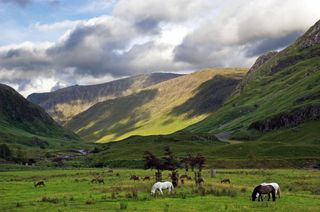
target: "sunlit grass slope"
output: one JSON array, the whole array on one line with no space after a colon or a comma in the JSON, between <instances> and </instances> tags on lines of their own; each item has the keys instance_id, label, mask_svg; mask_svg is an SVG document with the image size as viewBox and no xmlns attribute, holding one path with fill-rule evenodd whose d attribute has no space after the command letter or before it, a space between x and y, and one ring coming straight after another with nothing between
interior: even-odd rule
<instances>
[{"instance_id":1,"label":"sunlit grass slope","mask_svg":"<svg viewBox=\"0 0 320 212\"><path fill-rule=\"evenodd\" d=\"M74 131L86 140L96 142L106 142L120 140L133 135L146 135L169 134L184 128L201 120L220 107L228 96L229 97L242 78L247 69L240 68L230 68L228 69L206 69L187 75L182 76L156 84L134 94L99 103L95 105L86 111L73 118L66 126Z\"/></svg>"},{"instance_id":2,"label":"sunlit grass slope","mask_svg":"<svg viewBox=\"0 0 320 212\"><path fill-rule=\"evenodd\" d=\"M202 132L213 133L227 132L231 133L233 138L245 140L273 140L284 141L288 140L295 141L307 140L316 142L320 140L320 123L319 119L320 97L320 42L317 36L320 32L320 21L304 35L293 44L264 63L260 67L253 71L249 71L241 84L233 96L226 102L224 106L202 121L188 128L187 130L194 133ZM269 129L261 130L255 130L251 126L255 123L262 123L268 125Z\"/></svg>"}]
</instances>

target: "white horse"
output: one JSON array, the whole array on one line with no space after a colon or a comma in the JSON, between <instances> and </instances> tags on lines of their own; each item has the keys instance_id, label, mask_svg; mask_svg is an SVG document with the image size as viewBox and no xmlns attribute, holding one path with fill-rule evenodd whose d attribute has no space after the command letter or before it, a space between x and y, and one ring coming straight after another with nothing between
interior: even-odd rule
<instances>
[{"instance_id":1,"label":"white horse","mask_svg":"<svg viewBox=\"0 0 320 212\"><path fill-rule=\"evenodd\" d=\"M278 183L273 182L271 183L263 183L259 184L264 186L267 185L271 185L275 190L275 192L278 196L280 199L280 185L279 187Z\"/></svg>"},{"instance_id":2,"label":"white horse","mask_svg":"<svg viewBox=\"0 0 320 212\"><path fill-rule=\"evenodd\" d=\"M162 196L163 194L162 188L163 189L168 189L168 192L171 193L174 188L173 184L171 182L165 181L167 182L156 182L152 187L151 191L151 195L154 195L158 189Z\"/></svg>"}]
</instances>

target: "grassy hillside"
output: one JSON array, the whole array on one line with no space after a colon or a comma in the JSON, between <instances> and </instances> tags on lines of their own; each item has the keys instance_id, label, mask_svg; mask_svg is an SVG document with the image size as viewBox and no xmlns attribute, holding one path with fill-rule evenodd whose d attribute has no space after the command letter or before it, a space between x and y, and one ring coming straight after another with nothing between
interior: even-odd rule
<instances>
[{"instance_id":1,"label":"grassy hillside","mask_svg":"<svg viewBox=\"0 0 320 212\"><path fill-rule=\"evenodd\" d=\"M232 97L228 99L224 106L202 121L186 129L192 133L204 132L216 134L221 133L230 134L231 138L243 140L248 140L289 141L299 141L304 140L318 142L320 141L320 66L320 21L314 26L292 45L277 54L273 53L259 58L254 66L249 71L247 75Z\"/></svg>"},{"instance_id":2,"label":"grassy hillside","mask_svg":"<svg viewBox=\"0 0 320 212\"><path fill-rule=\"evenodd\" d=\"M24 147L37 148L35 149L46 148L54 148L63 145L77 145L81 144L80 139L77 135L59 125L40 107L28 101L13 89L6 85L0 84L0 143L6 143L12 146L17 146L24 145Z\"/></svg>"},{"instance_id":3,"label":"grassy hillside","mask_svg":"<svg viewBox=\"0 0 320 212\"><path fill-rule=\"evenodd\" d=\"M106 142L120 140L133 135L146 135L169 134L184 128L203 119L222 105L225 99L231 94L242 78L247 69L207 69L159 83L134 94L102 102L95 105L86 111L76 116L65 125L71 129L86 140L101 142Z\"/></svg>"},{"instance_id":4,"label":"grassy hillside","mask_svg":"<svg viewBox=\"0 0 320 212\"><path fill-rule=\"evenodd\" d=\"M167 73L153 73L126 78L96 85L78 86L78 85L57 90L57 91L45 93L36 93L29 95L27 99L34 103L39 105L47 111L54 119L62 124L69 120L76 115L86 110L95 104L106 100L129 95L135 92L137 92L146 87L177 77L182 75Z\"/></svg>"}]
</instances>

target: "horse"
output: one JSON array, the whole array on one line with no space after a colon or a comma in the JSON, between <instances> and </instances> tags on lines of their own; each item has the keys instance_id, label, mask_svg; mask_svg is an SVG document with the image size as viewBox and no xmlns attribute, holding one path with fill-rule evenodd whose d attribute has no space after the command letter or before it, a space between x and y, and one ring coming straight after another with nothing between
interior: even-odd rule
<instances>
[{"instance_id":1,"label":"horse","mask_svg":"<svg viewBox=\"0 0 320 212\"><path fill-rule=\"evenodd\" d=\"M104 180L100 178L95 178L91 180L91 183L103 183L104 185Z\"/></svg>"},{"instance_id":2,"label":"horse","mask_svg":"<svg viewBox=\"0 0 320 212\"><path fill-rule=\"evenodd\" d=\"M268 196L268 202L270 199L270 192L272 195L272 200L275 201L276 199L276 197L275 192L276 194L274 187L270 185L259 185L255 187L252 194L252 201L255 201L257 197L258 199L258 201L263 201L263 196L261 195L267 194Z\"/></svg>"},{"instance_id":3,"label":"horse","mask_svg":"<svg viewBox=\"0 0 320 212\"><path fill-rule=\"evenodd\" d=\"M180 178L181 179L190 177L188 175L184 174L185 175L181 175Z\"/></svg>"},{"instance_id":4,"label":"horse","mask_svg":"<svg viewBox=\"0 0 320 212\"><path fill-rule=\"evenodd\" d=\"M204 179L201 177L197 177L199 178L195 179L196 183L196 185L202 186L204 183Z\"/></svg>"},{"instance_id":5,"label":"horse","mask_svg":"<svg viewBox=\"0 0 320 212\"><path fill-rule=\"evenodd\" d=\"M160 193L162 196L163 194L162 188L163 189L168 189L168 193L171 193L173 191L174 187L172 183L167 181L165 182L156 182L152 187L151 191L151 195L154 195L158 189Z\"/></svg>"},{"instance_id":6,"label":"horse","mask_svg":"<svg viewBox=\"0 0 320 212\"><path fill-rule=\"evenodd\" d=\"M34 184L35 187L41 186L45 186L45 185L44 181L39 181L35 183Z\"/></svg>"},{"instance_id":7,"label":"horse","mask_svg":"<svg viewBox=\"0 0 320 212\"><path fill-rule=\"evenodd\" d=\"M223 179L222 181L221 179L221 184L224 183L229 183L230 184L231 183L230 179Z\"/></svg>"},{"instance_id":8,"label":"horse","mask_svg":"<svg viewBox=\"0 0 320 212\"><path fill-rule=\"evenodd\" d=\"M149 180L150 182L151 178L150 176L145 176L143 179L143 181L148 180Z\"/></svg>"},{"instance_id":9,"label":"horse","mask_svg":"<svg viewBox=\"0 0 320 212\"><path fill-rule=\"evenodd\" d=\"M131 175L130 180L134 180L134 181L138 180L139 181L140 180L139 176L133 175Z\"/></svg>"},{"instance_id":10,"label":"horse","mask_svg":"<svg viewBox=\"0 0 320 212\"><path fill-rule=\"evenodd\" d=\"M259 185L269 185L273 186L273 187L275 190L276 196L277 194L279 199L280 197L280 185L279 187L278 183L272 182L270 183L262 183Z\"/></svg>"}]
</instances>

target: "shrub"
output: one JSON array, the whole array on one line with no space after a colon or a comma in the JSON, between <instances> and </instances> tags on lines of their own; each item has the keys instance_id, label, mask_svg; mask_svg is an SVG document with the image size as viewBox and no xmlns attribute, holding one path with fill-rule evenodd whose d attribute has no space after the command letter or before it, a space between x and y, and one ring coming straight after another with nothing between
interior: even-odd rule
<instances>
[{"instance_id":1,"label":"shrub","mask_svg":"<svg viewBox=\"0 0 320 212\"><path fill-rule=\"evenodd\" d=\"M87 199L89 200L86 200L85 204L90 205L96 204L94 203L96 202L92 199Z\"/></svg>"},{"instance_id":2,"label":"shrub","mask_svg":"<svg viewBox=\"0 0 320 212\"><path fill-rule=\"evenodd\" d=\"M59 199L58 198L48 197L42 197L41 201L43 202L47 202L56 204L59 203Z\"/></svg>"},{"instance_id":3,"label":"shrub","mask_svg":"<svg viewBox=\"0 0 320 212\"><path fill-rule=\"evenodd\" d=\"M120 210L126 210L128 206L129 205L125 202L120 202L119 205Z\"/></svg>"},{"instance_id":4,"label":"shrub","mask_svg":"<svg viewBox=\"0 0 320 212\"><path fill-rule=\"evenodd\" d=\"M247 190L244 186L243 188L241 188L240 192L244 193L248 191Z\"/></svg>"},{"instance_id":5,"label":"shrub","mask_svg":"<svg viewBox=\"0 0 320 212\"><path fill-rule=\"evenodd\" d=\"M17 208L19 208L23 206L22 203L17 202L16 205Z\"/></svg>"},{"instance_id":6,"label":"shrub","mask_svg":"<svg viewBox=\"0 0 320 212\"><path fill-rule=\"evenodd\" d=\"M111 199L117 199L117 192L112 192L111 195Z\"/></svg>"}]
</instances>

